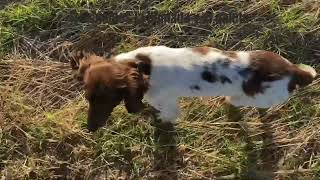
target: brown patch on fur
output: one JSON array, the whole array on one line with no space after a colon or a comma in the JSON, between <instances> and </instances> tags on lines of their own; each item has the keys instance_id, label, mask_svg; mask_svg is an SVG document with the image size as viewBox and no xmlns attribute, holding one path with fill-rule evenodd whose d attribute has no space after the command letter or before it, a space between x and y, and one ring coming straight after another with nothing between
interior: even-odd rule
<instances>
[{"instance_id":1,"label":"brown patch on fur","mask_svg":"<svg viewBox=\"0 0 320 180\"><path fill-rule=\"evenodd\" d=\"M223 51L223 54L231 58L232 59L237 59L238 57L237 53L234 51Z\"/></svg>"},{"instance_id":2,"label":"brown patch on fur","mask_svg":"<svg viewBox=\"0 0 320 180\"><path fill-rule=\"evenodd\" d=\"M196 48L192 48L192 52L193 51L202 55L205 55L209 53L212 49L213 48L207 47L194 47Z\"/></svg>"},{"instance_id":3,"label":"brown patch on fur","mask_svg":"<svg viewBox=\"0 0 320 180\"><path fill-rule=\"evenodd\" d=\"M119 63L112 61L105 61L104 63L100 63L92 65L87 70L84 77L85 87L86 93L85 91L86 98L89 102L88 121L88 128L90 131L94 131L103 126L106 122L106 120L111 113L114 107L118 105L124 99L126 108L129 113L134 113L140 111L144 106L142 102L143 97L148 88L148 82L145 81L149 80L135 68L130 66L128 63Z\"/></svg>"},{"instance_id":4,"label":"brown patch on fur","mask_svg":"<svg viewBox=\"0 0 320 180\"><path fill-rule=\"evenodd\" d=\"M262 86L263 81L264 82L268 82L272 81L279 80L286 75L290 75L291 73L291 68L292 64L283 59L280 55L271 52L265 51L254 51L256 52L251 52L250 57L250 63L249 67L248 67L251 74L251 78L249 78L245 83L244 81L242 86L245 93L250 96L253 96L258 93L263 93L264 91L267 87Z\"/></svg>"},{"instance_id":5,"label":"brown patch on fur","mask_svg":"<svg viewBox=\"0 0 320 180\"><path fill-rule=\"evenodd\" d=\"M263 93L268 86L263 86L262 83L265 82L269 82L279 80L286 76L291 76L292 78L288 86L289 93L291 92L298 86L306 86L312 82L313 78L311 74L300 69L295 65L289 62L281 56L275 53L267 51L255 51L250 53L250 64L248 70L251 76L247 81L243 82L242 86L245 93L250 96L253 96L258 93Z\"/></svg>"},{"instance_id":6,"label":"brown patch on fur","mask_svg":"<svg viewBox=\"0 0 320 180\"><path fill-rule=\"evenodd\" d=\"M75 74L76 78L80 81L82 81L85 73L88 68L92 65L94 65L105 62L108 60L94 54L91 55L87 55L89 56L83 58L79 61L79 65L77 73Z\"/></svg>"},{"instance_id":7,"label":"brown patch on fur","mask_svg":"<svg viewBox=\"0 0 320 180\"><path fill-rule=\"evenodd\" d=\"M293 76L291 80L288 85L288 90L289 92L293 92L296 88L300 87L304 87L312 83L314 79L314 78L311 74L307 72L302 70L295 65L294 64L293 72Z\"/></svg>"}]
</instances>

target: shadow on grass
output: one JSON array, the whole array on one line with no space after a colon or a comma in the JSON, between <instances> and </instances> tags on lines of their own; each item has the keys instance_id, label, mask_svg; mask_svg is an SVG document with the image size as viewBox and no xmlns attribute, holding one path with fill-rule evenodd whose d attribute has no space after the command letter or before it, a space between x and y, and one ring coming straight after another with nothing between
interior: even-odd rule
<instances>
[{"instance_id":1,"label":"shadow on grass","mask_svg":"<svg viewBox=\"0 0 320 180\"><path fill-rule=\"evenodd\" d=\"M242 114L239 109L229 105L227 105L227 112L228 120L234 122L238 122L240 121L244 123L240 124L235 124L240 130L240 134L245 141L246 145L245 149L247 153L247 161L244 165L242 172L240 175L239 179L252 180L272 180L276 178L276 174L275 173L278 169L278 163L282 157L276 156L278 149L274 142L273 130L270 123L272 119L266 116L264 110L259 110L259 117L262 123L263 123L262 128L264 132L261 137L263 142L261 149L257 149L253 141L252 137L250 137L248 133L247 126L243 120Z\"/></svg>"},{"instance_id":2,"label":"shadow on grass","mask_svg":"<svg viewBox=\"0 0 320 180\"><path fill-rule=\"evenodd\" d=\"M155 147L154 154L153 171L153 175L155 179L159 179L174 180L178 179L178 170L179 166L178 163L181 158L177 149L177 133L175 127L170 123L161 123L155 122L154 125L155 129L154 134L154 139Z\"/></svg>"}]
</instances>

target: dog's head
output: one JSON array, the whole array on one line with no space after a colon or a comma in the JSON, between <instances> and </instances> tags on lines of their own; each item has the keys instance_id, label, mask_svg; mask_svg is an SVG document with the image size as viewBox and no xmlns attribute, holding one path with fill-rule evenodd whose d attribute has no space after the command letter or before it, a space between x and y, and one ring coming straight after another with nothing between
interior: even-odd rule
<instances>
[{"instance_id":1,"label":"dog's head","mask_svg":"<svg viewBox=\"0 0 320 180\"><path fill-rule=\"evenodd\" d=\"M111 60L106 62L92 65L87 69L84 77L85 89L85 94L86 98L89 102L88 120L88 127L89 131L95 131L99 128L105 125L107 119L110 115L114 108L124 99L126 109L130 113L134 113L140 111L144 106L142 102L144 94L147 90L148 86L148 76L144 74L139 69L140 66L138 61L131 61L119 63Z\"/></svg>"},{"instance_id":2,"label":"dog's head","mask_svg":"<svg viewBox=\"0 0 320 180\"><path fill-rule=\"evenodd\" d=\"M76 71L74 75L76 79L80 80L78 81L83 81L84 75L87 69L92 65L97 64L103 62L107 61L106 60L105 58L98 56L97 55L84 52L77 52L73 57L75 58L70 61L71 68Z\"/></svg>"},{"instance_id":3,"label":"dog's head","mask_svg":"<svg viewBox=\"0 0 320 180\"><path fill-rule=\"evenodd\" d=\"M93 65L105 62L107 60L102 57L98 56L97 56L93 54L93 55L88 56L83 58L79 61L79 66L77 71L75 75L76 77L79 81L83 81L84 75L88 68L92 65Z\"/></svg>"}]
</instances>

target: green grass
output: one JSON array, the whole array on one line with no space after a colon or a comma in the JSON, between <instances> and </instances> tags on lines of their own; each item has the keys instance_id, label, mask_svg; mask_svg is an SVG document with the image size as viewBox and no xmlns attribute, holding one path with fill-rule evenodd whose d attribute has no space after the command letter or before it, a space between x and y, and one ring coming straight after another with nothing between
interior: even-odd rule
<instances>
[{"instance_id":1,"label":"green grass","mask_svg":"<svg viewBox=\"0 0 320 180\"><path fill-rule=\"evenodd\" d=\"M174 10L176 7L177 9L178 3L178 2L174 0L167 0L163 1L154 7L154 9L158 10L156 11L165 12L170 12Z\"/></svg>"},{"instance_id":2,"label":"green grass","mask_svg":"<svg viewBox=\"0 0 320 180\"><path fill-rule=\"evenodd\" d=\"M0 38L1 36L0 42L1 46L0 47L0 52L4 52L13 47L13 43L15 36L13 29L8 27L2 26L0 28Z\"/></svg>"},{"instance_id":3,"label":"green grass","mask_svg":"<svg viewBox=\"0 0 320 180\"><path fill-rule=\"evenodd\" d=\"M97 5L97 0L57 0L53 1L45 0L30 0L22 4L17 4L9 5L4 9L0 11L0 20L1 36L0 40L1 44L1 53L5 53L9 51L13 47L14 41L22 36L26 36L32 34L36 34L42 31L49 30L57 28L59 21L55 18L59 18L59 14L63 13L63 11L67 11L68 14L68 10L73 9L79 12L83 9L93 6Z\"/></svg>"},{"instance_id":4,"label":"green grass","mask_svg":"<svg viewBox=\"0 0 320 180\"><path fill-rule=\"evenodd\" d=\"M93 134L86 132L87 104L81 91L69 89L72 85L70 68L64 65L58 66L51 61L41 62L18 61L11 53L17 52L24 56L42 59L44 54L55 61L69 49L63 43L70 42L72 48L89 49L98 53L111 51L117 53L132 50L141 46L162 44L174 47L212 45L223 49L242 50L260 49L271 50L281 54L294 62L301 62L314 65L318 71L320 70L316 60L319 59L319 14L302 3L296 3L286 6L279 1L245 2L222 1L214 5L215 1L177 1L165 0L160 3L154 2L147 9L153 9L161 13L172 12L176 8L187 13L196 14L206 11L228 10L247 13L251 21L240 22L230 22L202 28L185 26L185 24L130 26L94 21L88 16L106 17L98 12L108 9L131 9L142 8L145 1L83 0L60 0L50 1L31 0L11 5L0 11L0 55L9 55L8 67L4 58L0 62L0 78L9 75L11 79L0 83L0 119L2 113L5 121L0 121L0 174L7 179L46 179L50 178L77 179L211 179L219 178L244 179L262 179L274 177L280 179L319 179L320 169L319 147L320 87L318 79L313 85L294 95L290 101L282 106L270 109L262 117L258 110L250 108L241 108L242 118L237 111L228 108L217 98L182 98L180 104L182 111L175 131L162 131L162 126L147 116L128 114L122 105L117 107L108 121L107 126ZM36 54L25 54L25 48L38 48ZM61 93L56 87L69 90ZM27 46L26 41L35 43L31 46ZM44 94L48 97L43 99Z\"/></svg>"}]
</instances>

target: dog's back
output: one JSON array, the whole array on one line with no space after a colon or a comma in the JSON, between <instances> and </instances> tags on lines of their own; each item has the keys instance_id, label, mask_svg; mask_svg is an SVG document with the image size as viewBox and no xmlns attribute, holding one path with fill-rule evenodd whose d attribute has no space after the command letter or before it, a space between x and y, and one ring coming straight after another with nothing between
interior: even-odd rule
<instances>
[{"instance_id":1,"label":"dog's back","mask_svg":"<svg viewBox=\"0 0 320 180\"><path fill-rule=\"evenodd\" d=\"M234 96L233 104L242 106L269 107L276 104L282 103L288 99L290 93L298 87L303 87L311 83L315 77L315 71L310 67L309 71L300 68L281 56L273 52L260 50L254 51L224 51L214 48L205 47L191 48L171 48L163 46L155 46L151 47L145 47L115 56L116 61L121 61L125 59L138 59L138 56L142 54L151 60L150 90L147 96L151 95L151 99L174 99L180 96Z\"/></svg>"}]
</instances>

